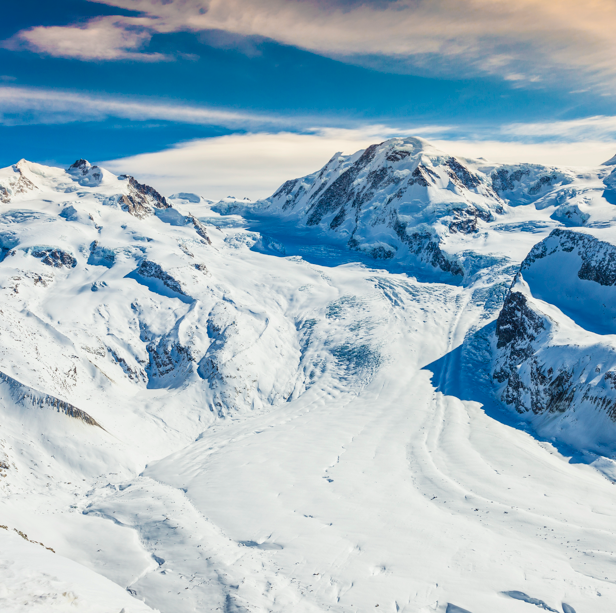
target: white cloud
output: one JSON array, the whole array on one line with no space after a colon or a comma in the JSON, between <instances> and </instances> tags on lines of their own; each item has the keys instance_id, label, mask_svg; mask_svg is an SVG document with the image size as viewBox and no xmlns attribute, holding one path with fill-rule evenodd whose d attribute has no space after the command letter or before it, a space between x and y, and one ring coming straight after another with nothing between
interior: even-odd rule
<instances>
[{"instance_id":1,"label":"white cloud","mask_svg":"<svg viewBox=\"0 0 616 613\"><path fill-rule=\"evenodd\" d=\"M158 32L220 30L236 34L261 36L323 54L361 62L363 58L383 56L402 64L410 60L417 65L429 66L432 72L446 67L457 75L463 67L467 73L481 71L522 82L561 79L565 72L578 82L584 78L600 83L607 78L613 83L616 72L616 38L613 34L616 24L616 4L611 0L594 0L590 3L571 0L400 0L389 2L364 2L283 0L91 0L122 8L141 11L152 20L151 27Z\"/></svg>"},{"instance_id":2,"label":"white cloud","mask_svg":"<svg viewBox=\"0 0 616 613\"><path fill-rule=\"evenodd\" d=\"M140 51L151 39L151 20L111 16L95 18L82 25L70 26L40 26L21 31L3 44L7 48L26 48L32 51L52 56L85 60L119 60L126 59L142 61L160 61L167 57L157 53L144 53Z\"/></svg>"},{"instance_id":3,"label":"white cloud","mask_svg":"<svg viewBox=\"0 0 616 613\"><path fill-rule=\"evenodd\" d=\"M371 126L360 130L324 129L311 134L273 133L257 133L196 140L167 150L101 163L114 172L131 174L155 187L167 195L179 191L191 191L212 199L218 199L226 196L258 198L269 196L286 180L306 175L319 169L338 151L351 153L395 135L404 135L411 131L397 131L381 126ZM533 144L492 141L462 141L437 139L431 142L445 152L457 156L474 158L483 157L491 161L504 163L529 162L551 165L597 166L616 153L616 140L582 142Z\"/></svg>"}]
</instances>

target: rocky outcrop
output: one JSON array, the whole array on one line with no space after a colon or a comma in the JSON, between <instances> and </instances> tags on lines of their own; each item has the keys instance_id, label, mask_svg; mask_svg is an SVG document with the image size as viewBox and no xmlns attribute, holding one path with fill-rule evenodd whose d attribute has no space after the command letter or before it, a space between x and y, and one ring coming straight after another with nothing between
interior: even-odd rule
<instances>
[{"instance_id":1,"label":"rocky outcrop","mask_svg":"<svg viewBox=\"0 0 616 613\"><path fill-rule=\"evenodd\" d=\"M102 182L103 176L102 170L97 166L92 166L87 160L79 159L70 166L67 170L68 174L72 176L79 184L85 187L96 187Z\"/></svg>"},{"instance_id":2,"label":"rocky outcrop","mask_svg":"<svg viewBox=\"0 0 616 613\"><path fill-rule=\"evenodd\" d=\"M154 209L166 209L171 208L171 204L167 202L166 198L153 188L147 185L139 183L132 176L126 175L121 175L119 179L128 180L128 193L124 194L120 197L120 205L123 210L138 218L144 218L152 214Z\"/></svg>"},{"instance_id":3,"label":"rocky outcrop","mask_svg":"<svg viewBox=\"0 0 616 613\"><path fill-rule=\"evenodd\" d=\"M11 167L13 175L0 184L0 202L7 204L11 201L13 197L38 189L36 185L28 178L24 172L28 163L23 159Z\"/></svg>"},{"instance_id":4,"label":"rocky outcrop","mask_svg":"<svg viewBox=\"0 0 616 613\"><path fill-rule=\"evenodd\" d=\"M581 265L577 271L571 271L580 279L592 281L604 286L616 286L616 246L598 239L591 235L569 230L555 229L550 236L536 245L521 264L520 270L521 274L531 269L535 263L542 259L562 253L573 254L579 258Z\"/></svg>"},{"instance_id":5,"label":"rocky outcrop","mask_svg":"<svg viewBox=\"0 0 616 613\"><path fill-rule=\"evenodd\" d=\"M78 262L71 254L61 249L52 247L35 247L29 251L31 256L41 259L42 263L48 266L56 268L74 268Z\"/></svg>"},{"instance_id":6,"label":"rocky outcrop","mask_svg":"<svg viewBox=\"0 0 616 613\"><path fill-rule=\"evenodd\" d=\"M211 245L211 241L207 233L207 230L204 224L202 223L195 217L191 214L189 214L188 217L190 221L193 225L197 233L207 244Z\"/></svg>"},{"instance_id":7,"label":"rocky outcrop","mask_svg":"<svg viewBox=\"0 0 616 613\"><path fill-rule=\"evenodd\" d=\"M532 309L523 293L510 290L497 320L496 330L497 348L500 353L493 377L496 381L505 385L500 398L507 404L512 406L520 413L530 410L536 413L540 413L553 404L545 401L543 392L547 382L547 378L535 356L537 343L540 335L549 325L544 317ZM520 368L523 364L527 368Z\"/></svg>"},{"instance_id":8,"label":"rocky outcrop","mask_svg":"<svg viewBox=\"0 0 616 613\"><path fill-rule=\"evenodd\" d=\"M456 276L464 276L464 271L460 264L453 258L449 259L440 247L440 240L437 234L427 230L411 231L410 233L406 222L402 222L397 217L394 223L394 230L401 241L407 245L411 253L419 259L433 267L452 274Z\"/></svg>"},{"instance_id":9,"label":"rocky outcrop","mask_svg":"<svg viewBox=\"0 0 616 613\"><path fill-rule=\"evenodd\" d=\"M50 409L67 416L81 421L86 424L102 428L98 422L85 412L69 403L47 394L45 394L23 384L6 374L0 371L0 383L6 384L9 388L14 401L18 404Z\"/></svg>"},{"instance_id":10,"label":"rocky outcrop","mask_svg":"<svg viewBox=\"0 0 616 613\"><path fill-rule=\"evenodd\" d=\"M90 265L104 266L108 268L111 268L115 262L116 255L114 250L106 248L99 243L99 241L93 241L90 245L90 254L87 263Z\"/></svg>"},{"instance_id":11,"label":"rocky outcrop","mask_svg":"<svg viewBox=\"0 0 616 613\"><path fill-rule=\"evenodd\" d=\"M163 270L163 268L158 264L149 260L144 260L141 263L136 272L140 276L147 279L155 279L161 282L165 286L172 291L182 295L186 295L180 282Z\"/></svg>"},{"instance_id":12,"label":"rocky outcrop","mask_svg":"<svg viewBox=\"0 0 616 613\"><path fill-rule=\"evenodd\" d=\"M522 204L528 204L537 200L556 186L566 185L572 182L574 176L562 170L535 164L521 164L519 165L503 165L492 171L490 177L492 187L495 193L509 204L514 206Z\"/></svg>"}]
</instances>

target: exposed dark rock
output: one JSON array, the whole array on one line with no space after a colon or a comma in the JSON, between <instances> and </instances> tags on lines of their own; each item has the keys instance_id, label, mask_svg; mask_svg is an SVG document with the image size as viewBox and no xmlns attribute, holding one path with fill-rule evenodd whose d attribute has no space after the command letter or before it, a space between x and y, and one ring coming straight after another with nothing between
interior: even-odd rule
<instances>
[{"instance_id":1,"label":"exposed dark rock","mask_svg":"<svg viewBox=\"0 0 616 613\"><path fill-rule=\"evenodd\" d=\"M75 171L86 172L91 166L87 160L83 159L77 159L70 167L69 165L68 171Z\"/></svg>"},{"instance_id":2,"label":"exposed dark rock","mask_svg":"<svg viewBox=\"0 0 616 613\"><path fill-rule=\"evenodd\" d=\"M87 186L96 186L101 183L103 176L101 169L97 166L92 166L87 160L79 159L70 166L66 171L78 181L80 185Z\"/></svg>"},{"instance_id":3,"label":"exposed dark rock","mask_svg":"<svg viewBox=\"0 0 616 613\"><path fill-rule=\"evenodd\" d=\"M543 319L528 306L526 297L519 292L512 291L508 295L497 320L496 333L498 341L497 348L508 346L512 347L513 355L520 358L515 360L519 363L524 359L532 355L532 347L530 354L528 350L530 344L544 328Z\"/></svg>"},{"instance_id":4,"label":"exposed dark rock","mask_svg":"<svg viewBox=\"0 0 616 613\"><path fill-rule=\"evenodd\" d=\"M410 156L410 151L406 150L393 150L386 156L386 160L392 162L398 162Z\"/></svg>"},{"instance_id":5,"label":"exposed dark rock","mask_svg":"<svg viewBox=\"0 0 616 613\"><path fill-rule=\"evenodd\" d=\"M493 172L491 176L493 189L494 189L496 193L500 194L506 191L511 191L515 189L515 183L517 183L521 180L523 176L530 174L530 170L526 168L522 168L511 172L505 168L500 168Z\"/></svg>"},{"instance_id":6,"label":"exposed dark rock","mask_svg":"<svg viewBox=\"0 0 616 613\"><path fill-rule=\"evenodd\" d=\"M147 185L139 183L131 176L127 175L123 175L118 178L128 180L129 188L128 194L122 195L120 201L122 209L139 218L144 218L152 213L152 208L165 209L172 207L163 196L153 188Z\"/></svg>"},{"instance_id":7,"label":"exposed dark rock","mask_svg":"<svg viewBox=\"0 0 616 613\"><path fill-rule=\"evenodd\" d=\"M534 392L536 388L526 385L520 376L519 368L522 363L528 362L531 373L530 379L541 388L546 386L548 379L534 358L535 350L533 344L539 335L545 328L544 319L528 306L527 298L519 292L510 291L497 320L496 331L497 347L500 351L500 357L493 375L498 382L506 384L501 396L504 402L513 406L518 412L522 413L529 409L536 413L542 412L544 403ZM530 407L526 400L530 397ZM555 386L554 393L559 393Z\"/></svg>"},{"instance_id":8,"label":"exposed dark rock","mask_svg":"<svg viewBox=\"0 0 616 613\"><path fill-rule=\"evenodd\" d=\"M371 162L375 155L379 145L373 145L368 147L356 162L339 176L332 184L327 187L323 193L314 203L309 210L309 215L306 223L310 226L319 224L324 216L334 212L347 203L352 202L355 197L355 193L353 189L353 183L363 168Z\"/></svg>"},{"instance_id":9,"label":"exposed dark rock","mask_svg":"<svg viewBox=\"0 0 616 613\"><path fill-rule=\"evenodd\" d=\"M297 184L300 179L287 180L274 194L272 198L278 198L282 196L289 196ZM287 207L287 204L283 205L283 209Z\"/></svg>"},{"instance_id":10,"label":"exposed dark rock","mask_svg":"<svg viewBox=\"0 0 616 613\"><path fill-rule=\"evenodd\" d=\"M74 268L78 261L70 254L58 248L40 248L30 251L32 256L41 259L42 263L52 267L59 268L65 267L68 268Z\"/></svg>"},{"instance_id":11,"label":"exposed dark rock","mask_svg":"<svg viewBox=\"0 0 616 613\"><path fill-rule=\"evenodd\" d=\"M143 260L137 270L137 274L145 278L154 278L160 280L166 287L179 294L186 295L179 281L173 278L173 277L163 270L161 266L154 262L149 260Z\"/></svg>"},{"instance_id":12,"label":"exposed dark rock","mask_svg":"<svg viewBox=\"0 0 616 613\"><path fill-rule=\"evenodd\" d=\"M22 159L19 163L12 166L13 172L17 174L17 178L13 177L8 180L8 184L0 185L0 203L8 204L11 200L13 196L37 189L39 189L23 174L21 166L26 162Z\"/></svg>"},{"instance_id":13,"label":"exposed dark rock","mask_svg":"<svg viewBox=\"0 0 616 613\"><path fill-rule=\"evenodd\" d=\"M450 170L450 177L457 179L458 183L469 189L473 189L481 185L482 183L481 179L458 161L455 158L451 157L446 161L446 165Z\"/></svg>"},{"instance_id":14,"label":"exposed dark rock","mask_svg":"<svg viewBox=\"0 0 616 613\"><path fill-rule=\"evenodd\" d=\"M153 343L147 344L147 350L150 358L148 368L149 382L148 387L156 387L155 380L164 378L171 373L178 371L178 368L181 363L196 362L189 348L182 345L178 342L164 338L157 344Z\"/></svg>"},{"instance_id":15,"label":"exposed dark rock","mask_svg":"<svg viewBox=\"0 0 616 613\"><path fill-rule=\"evenodd\" d=\"M107 350L113 359L122 369L128 378L132 380L139 381L146 381L146 376L142 369L138 367L134 367L129 364L126 359L121 356L111 347L107 347Z\"/></svg>"},{"instance_id":16,"label":"exposed dark rock","mask_svg":"<svg viewBox=\"0 0 616 613\"><path fill-rule=\"evenodd\" d=\"M570 253L576 250L583 263L576 275L581 279L593 281L604 286L611 286L616 285L616 246L586 234L569 230L554 229L549 236L534 247L521 265L521 271L527 270L536 261L553 254L559 250Z\"/></svg>"},{"instance_id":17,"label":"exposed dark rock","mask_svg":"<svg viewBox=\"0 0 616 613\"><path fill-rule=\"evenodd\" d=\"M331 220L330 227L331 229L335 229L339 227L345 221L346 217L346 208L344 205L339 211L332 221Z\"/></svg>"},{"instance_id":18,"label":"exposed dark rock","mask_svg":"<svg viewBox=\"0 0 616 613\"><path fill-rule=\"evenodd\" d=\"M479 219L488 222L493 220L493 216L489 211L485 211L473 205L468 205L467 207L455 209L453 213L454 218L449 225L449 230L454 233L458 233L469 234L477 232L478 229L477 224Z\"/></svg>"},{"instance_id":19,"label":"exposed dark rock","mask_svg":"<svg viewBox=\"0 0 616 613\"><path fill-rule=\"evenodd\" d=\"M13 195L18 194L25 193L32 190L38 189L36 185L35 185L24 175L20 166L26 162L23 160L18 163L18 164L13 166L13 170L18 173L19 177L16 182L12 182L10 187Z\"/></svg>"},{"instance_id":20,"label":"exposed dark rock","mask_svg":"<svg viewBox=\"0 0 616 613\"><path fill-rule=\"evenodd\" d=\"M551 345L553 321L533 306L531 300L515 289L515 280L514 287L509 291L496 325L497 352L493 376L495 380L502 384L501 399L521 413L531 411L536 414L549 413L563 413L589 404L606 413L612 420L616 421L616 371L609 369L601 379L588 372L600 373L605 356L594 358L592 352L578 352L572 347L563 351ZM577 277L606 286L616 286L616 247L588 235L558 228L533 248L522 264L518 274L522 275L539 260L560 253L575 253L582 261ZM570 274L577 274L574 267Z\"/></svg>"},{"instance_id":21,"label":"exposed dark rock","mask_svg":"<svg viewBox=\"0 0 616 613\"><path fill-rule=\"evenodd\" d=\"M424 166L420 164L415 169L411 174L412 178L408 180L408 185L420 185L424 187L427 187L433 182L430 177L430 171Z\"/></svg>"},{"instance_id":22,"label":"exposed dark rock","mask_svg":"<svg viewBox=\"0 0 616 613\"><path fill-rule=\"evenodd\" d=\"M440 249L438 237L434 236L426 231L417 231L407 234L407 224L403 222L396 216L393 225L394 230L402 242L408 245L410 251L422 260L434 267L457 276L463 276L464 272L461 266L457 262L449 260Z\"/></svg>"},{"instance_id":23,"label":"exposed dark rock","mask_svg":"<svg viewBox=\"0 0 616 613\"><path fill-rule=\"evenodd\" d=\"M211 241L207 233L206 226L202 223L195 217L191 214L189 214L189 218L195 228L197 233L207 244L211 245Z\"/></svg>"},{"instance_id":24,"label":"exposed dark rock","mask_svg":"<svg viewBox=\"0 0 616 613\"><path fill-rule=\"evenodd\" d=\"M29 403L33 406L43 407L47 407L62 413L72 418L77 419L89 425L96 426L102 428L90 415L67 402L50 395L43 393L23 384L2 372L0 372L0 381L9 385L12 395L16 402L23 404Z\"/></svg>"},{"instance_id":25,"label":"exposed dark rock","mask_svg":"<svg viewBox=\"0 0 616 613\"><path fill-rule=\"evenodd\" d=\"M529 188L528 193L531 195L537 195L542 189L551 185L559 179L556 174L541 176L538 181L534 185Z\"/></svg>"}]
</instances>

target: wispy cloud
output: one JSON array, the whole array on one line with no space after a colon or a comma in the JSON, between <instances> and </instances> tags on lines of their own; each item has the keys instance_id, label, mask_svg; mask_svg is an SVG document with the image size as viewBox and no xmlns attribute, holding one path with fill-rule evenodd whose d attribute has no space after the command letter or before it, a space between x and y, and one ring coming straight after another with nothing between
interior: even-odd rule
<instances>
[{"instance_id":1,"label":"wispy cloud","mask_svg":"<svg viewBox=\"0 0 616 613\"><path fill-rule=\"evenodd\" d=\"M483 72L501 77L517 84L560 81L568 75L573 79L601 85L608 80L605 90L610 90L616 78L616 38L613 34L616 24L616 4L611 0L595 0L586 3L572 0L409 0L348 2L343 0L95 0L90 0L120 8L142 11L142 26L152 32L203 31L217 30L245 36L263 37L348 61L388 67L411 65L416 69L464 74ZM108 33L99 37L101 45L108 36L110 55L133 52L145 40L130 32L131 17L115 17L103 22L105 28L116 28L121 32L116 39ZM50 53L71 53L70 45L60 45L63 28L54 29L52 42L22 33L31 43ZM97 19L84 27L86 31L101 26ZM65 33L69 38L78 33L68 26ZM88 57L79 50L74 57Z\"/></svg>"},{"instance_id":2,"label":"wispy cloud","mask_svg":"<svg viewBox=\"0 0 616 613\"><path fill-rule=\"evenodd\" d=\"M72 58L84 60L119 60L158 61L168 59L165 55L157 53L146 53L141 50L151 39L152 19L120 17L111 16L95 18L84 24L69 26L61 26L35 27L21 31L10 39L1 43L3 47L16 50L24 49L56 57Z\"/></svg>"},{"instance_id":3,"label":"wispy cloud","mask_svg":"<svg viewBox=\"0 0 616 613\"><path fill-rule=\"evenodd\" d=\"M321 131L323 124L329 124L331 130L357 125L357 121L311 116L290 116L253 113L214 108L123 97L95 96L67 91L0 85L0 125L52 124L91 121L101 121L111 117L127 119L138 122L142 121L157 120L186 124L222 126L238 130L280 130L299 131L308 133ZM367 137L388 136L410 134L423 135L427 137L442 136L450 131L452 127L445 125L410 125L400 126L373 125L361 128Z\"/></svg>"},{"instance_id":4,"label":"wispy cloud","mask_svg":"<svg viewBox=\"0 0 616 613\"><path fill-rule=\"evenodd\" d=\"M335 117L264 114L158 101L149 99L90 95L68 91L22 87L0 83L0 125L47 124L105 120L111 117L140 121L159 120L187 124L224 126L232 129L254 131L288 131L308 133L333 134L332 130L354 130L366 138L388 138L394 136L417 135L432 139L487 141L515 141L529 144L544 142L613 142L616 138L616 116L595 116L562 121L529 122L477 127L472 125L426 125L407 123L365 125L354 119Z\"/></svg>"},{"instance_id":5,"label":"wispy cloud","mask_svg":"<svg viewBox=\"0 0 616 613\"><path fill-rule=\"evenodd\" d=\"M0 124L9 125L67 123L78 121L99 121L109 117L115 117L141 121L154 119L182 123L200 125L214 125L232 127L247 127L285 124L284 118L264 115L236 112L205 107L176 104L169 104L119 98L92 96L76 93L53 90L7 86L0 86Z\"/></svg>"}]
</instances>

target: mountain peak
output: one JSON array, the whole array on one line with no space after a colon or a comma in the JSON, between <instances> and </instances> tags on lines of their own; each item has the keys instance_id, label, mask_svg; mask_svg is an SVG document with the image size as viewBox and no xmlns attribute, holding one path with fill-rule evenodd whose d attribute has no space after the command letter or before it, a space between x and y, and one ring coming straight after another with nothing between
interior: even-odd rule
<instances>
[{"instance_id":1,"label":"mountain peak","mask_svg":"<svg viewBox=\"0 0 616 613\"><path fill-rule=\"evenodd\" d=\"M68 174L72 175L83 186L96 186L100 184L103 178L102 170L97 166L92 166L86 159L77 159L67 170Z\"/></svg>"},{"instance_id":2,"label":"mountain peak","mask_svg":"<svg viewBox=\"0 0 616 613\"><path fill-rule=\"evenodd\" d=\"M91 164L87 160L80 158L73 163L68 169L68 172L75 171L80 171L84 173L84 174L91 168Z\"/></svg>"}]
</instances>

